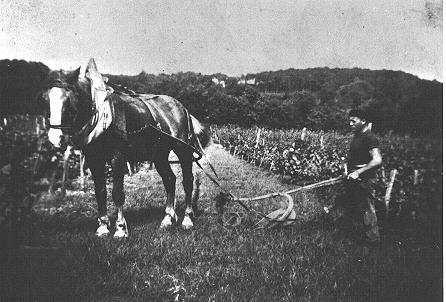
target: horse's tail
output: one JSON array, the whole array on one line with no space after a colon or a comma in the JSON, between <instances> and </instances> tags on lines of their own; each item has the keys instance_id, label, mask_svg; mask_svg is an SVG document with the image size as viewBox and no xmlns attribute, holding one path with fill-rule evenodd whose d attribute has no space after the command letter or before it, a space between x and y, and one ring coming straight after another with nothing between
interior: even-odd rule
<instances>
[{"instance_id":1,"label":"horse's tail","mask_svg":"<svg viewBox=\"0 0 446 302\"><path fill-rule=\"evenodd\" d=\"M204 149L205 149L211 145L212 145L212 138L209 129L206 127L196 119L193 115L189 114L193 133L196 136L197 140L197 146L199 150L203 153L204 153Z\"/></svg>"},{"instance_id":2,"label":"horse's tail","mask_svg":"<svg viewBox=\"0 0 446 302\"><path fill-rule=\"evenodd\" d=\"M214 167L213 166L208 155L205 151L206 148L211 146L213 143L209 128L206 127L202 124L193 116L189 114L189 119L191 128L195 137L196 137L195 142L195 146L199 151L204 159L204 161L210 167L214 174L214 175L218 177ZM197 164L202 168L198 159Z\"/></svg>"}]
</instances>

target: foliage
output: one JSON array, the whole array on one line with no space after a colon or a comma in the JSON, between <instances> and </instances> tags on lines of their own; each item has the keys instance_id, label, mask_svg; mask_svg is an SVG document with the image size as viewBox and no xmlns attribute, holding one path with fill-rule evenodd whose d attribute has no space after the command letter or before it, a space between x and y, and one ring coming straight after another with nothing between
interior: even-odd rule
<instances>
[{"instance_id":1,"label":"foliage","mask_svg":"<svg viewBox=\"0 0 446 302\"><path fill-rule=\"evenodd\" d=\"M347 156L348 148L351 137L333 132L313 131L307 131L305 139L301 140L302 131L292 130L265 130L253 128L245 129L234 126L227 126L213 128L219 142L230 152L257 165L283 176L292 183L315 182L338 176L343 173L345 160ZM429 139L417 139L392 135L380 137L381 148L383 159L383 166L378 173L381 179L379 190L382 199L387 186L390 170L396 169L398 174L394 185L392 203L394 214L402 214L416 216L424 222L430 224L435 222L428 220L435 217L435 221L441 219L442 199L442 149L440 141ZM262 132L258 143L256 142L258 130ZM416 169L419 179L415 182L414 175Z\"/></svg>"},{"instance_id":2,"label":"foliage","mask_svg":"<svg viewBox=\"0 0 446 302\"><path fill-rule=\"evenodd\" d=\"M239 78L229 77L220 74L211 76L189 72L169 75L149 75L144 72L135 77L123 76L109 76L111 80L128 86L141 92L167 94L177 98L198 117L211 123L220 124L234 123L243 126L261 126L275 128L285 128L306 127L316 130L347 130L346 116L349 109L356 106L363 106L369 108L375 125L375 131L385 133L390 131L420 135L437 135L441 134L442 82L421 80L414 76L402 72L386 71L373 71L362 69L342 69L314 68L312 69L298 70L292 69L245 75L242 79L255 79L255 84L238 84ZM211 80L213 76L225 81L225 87L215 84Z\"/></svg>"},{"instance_id":3,"label":"foliage","mask_svg":"<svg viewBox=\"0 0 446 302\"><path fill-rule=\"evenodd\" d=\"M35 150L36 140L34 136L25 131L10 129L4 126L0 128L0 235L0 270L5 269L4 265L6 265L17 255L21 234L31 213L31 208L33 204L33 198L30 193L30 181L32 175L27 168L31 165L29 158ZM4 283L4 279L0 277L0 283Z\"/></svg>"},{"instance_id":4,"label":"foliage","mask_svg":"<svg viewBox=\"0 0 446 302\"><path fill-rule=\"evenodd\" d=\"M107 75L110 81L127 87L137 92L169 95L178 99L200 120L217 124L235 123L244 126L259 126L275 128L297 128L305 127L315 130L347 130L345 119L348 110L354 106L364 106L369 108L374 117L374 131L385 133L391 131L405 134L439 136L442 130L442 82L421 80L407 73L386 70L374 71L356 68L350 69L311 68L301 70L291 69L250 74L239 77L231 77L221 74L207 75L191 72L181 72L169 75L165 74L153 75L143 71L136 76L120 75ZM44 64L14 60L2 60L0 64L0 115L23 113L42 114L39 97L49 70ZM224 86L212 82L214 78L225 82ZM243 85L239 80L249 81Z\"/></svg>"},{"instance_id":5,"label":"foliage","mask_svg":"<svg viewBox=\"0 0 446 302\"><path fill-rule=\"evenodd\" d=\"M0 60L0 117L9 114L34 114L41 113L39 104L38 102L43 83L50 70L47 66L39 62L27 62L23 60Z\"/></svg>"}]
</instances>

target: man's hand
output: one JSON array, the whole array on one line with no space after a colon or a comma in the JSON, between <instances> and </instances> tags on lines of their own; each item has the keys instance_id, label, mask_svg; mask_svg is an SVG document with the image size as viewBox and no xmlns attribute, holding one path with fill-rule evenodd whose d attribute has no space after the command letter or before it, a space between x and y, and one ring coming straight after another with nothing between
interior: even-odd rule
<instances>
[{"instance_id":1,"label":"man's hand","mask_svg":"<svg viewBox=\"0 0 446 302\"><path fill-rule=\"evenodd\" d=\"M351 179L356 180L359 178L359 173L356 171L353 172L349 174L348 173L347 179Z\"/></svg>"}]
</instances>

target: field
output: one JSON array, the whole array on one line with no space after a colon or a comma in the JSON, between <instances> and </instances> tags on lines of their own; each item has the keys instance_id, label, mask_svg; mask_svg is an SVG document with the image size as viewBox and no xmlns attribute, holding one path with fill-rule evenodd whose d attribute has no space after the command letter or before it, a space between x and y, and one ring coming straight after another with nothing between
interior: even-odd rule
<instances>
[{"instance_id":1,"label":"field","mask_svg":"<svg viewBox=\"0 0 446 302\"><path fill-rule=\"evenodd\" d=\"M3 263L0 289L4 297L36 301L175 301L442 301L442 261L441 218L430 223L404 215L404 211L382 227L383 241L380 246L368 246L356 241L349 234L337 229L323 211L326 189L293 195L298 221L290 227L267 229L254 229L257 218L248 215L236 204L226 205L225 212L243 214L242 224L233 227L220 223L215 204L220 190L200 172L200 214L192 231L183 231L179 225L167 230L160 230L159 225L163 217L164 190L159 175L144 164L139 172L125 179L126 199L125 214L130 227L130 239L116 240L112 238L96 238L94 234L96 209L92 183L88 179L85 190L81 190L77 180L73 181L65 199L37 198L28 214L19 224L18 243L7 255L10 261ZM222 185L238 197L248 197L294 189L300 181L311 182L318 180L314 173L301 179L273 169L249 157L249 163L241 159L242 154L215 145L208 152L219 175ZM409 205L418 215L431 215L422 201L414 197L425 189L413 190L413 179L396 185L397 190L403 189L407 200L415 200ZM282 206L280 200L272 199L251 205L266 214ZM183 198L180 173L175 166L179 206ZM245 141L256 139L255 130L244 138L242 130L232 129ZM222 141L227 129L222 128L215 131ZM428 172L424 172L423 184L431 185ZM109 200L109 214L114 215L115 208ZM395 193L394 200L403 196ZM333 169L333 175L340 171ZM329 145L328 136L325 143Z\"/></svg>"}]
</instances>

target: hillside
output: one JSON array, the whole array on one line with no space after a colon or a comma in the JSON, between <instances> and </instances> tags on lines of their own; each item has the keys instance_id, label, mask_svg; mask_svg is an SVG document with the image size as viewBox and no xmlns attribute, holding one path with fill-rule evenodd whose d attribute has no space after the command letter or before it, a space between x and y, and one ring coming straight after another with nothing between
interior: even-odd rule
<instances>
[{"instance_id":1,"label":"hillside","mask_svg":"<svg viewBox=\"0 0 446 302\"><path fill-rule=\"evenodd\" d=\"M292 69L250 74L237 78L221 74L205 75L189 72L169 75L163 74L155 75L142 72L135 76L119 76L109 75L111 80L140 92L147 92L171 95L181 100L198 117L211 123L222 124L232 123L247 126L255 125L276 128L310 128L316 130L347 130L346 111L355 106L368 107L374 117L374 130L380 132L392 131L404 134L425 135L440 135L442 130L442 90L443 84L437 81L428 81L400 71L353 69L312 68L300 70Z\"/></svg>"},{"instance_id":2,"label":"hillside","mask_svg":"<svg viewBox=\"0 0 446 302\"><path fill-rule=\"evenodd\" d=\"M153 75L143 71L137 75L107 75L111 82L120 84L139 92L171 95L179 100L201 120L215 124L238 124L242 126L250 126L254 125L275 128L301 128L305 127L316 130L348 130L346 115L348 109L357 106L368 107L374 117L374 130L383 133L390 131L403 134L438 136L442 135L443 83L436 81L423 80L413 75L399 71L356 69L311 68L309 69L291 69L248 74L241 77L229 77L223 74L206 75L190 72L181 72L169 75L165 74ZM0 65L0 115L22 113L42 113L38 104L39 92L49 71L48 67L41 63L12 60L1 60Z\"/></svg>"}]
</instances>

